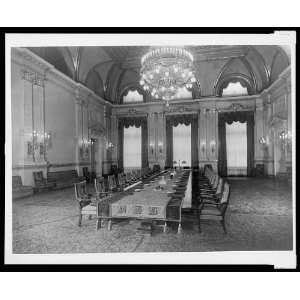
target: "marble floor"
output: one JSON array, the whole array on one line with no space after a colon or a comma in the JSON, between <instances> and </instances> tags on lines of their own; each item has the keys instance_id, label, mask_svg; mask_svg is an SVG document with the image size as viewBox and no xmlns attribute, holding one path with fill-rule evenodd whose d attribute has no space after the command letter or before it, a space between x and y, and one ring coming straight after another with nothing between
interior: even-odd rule
<instances>
[{"instance_id":1,"label":"marble floor","mask_svg":"<svg viewBox=\"0 0 300 300\"><path fill-rule=\"evenodd\" d=\"M114 224L110 232L105 228L95 231L95 219L90 220L83 218L82 227L77 227L78 213L73 188L38 194L31 197L13 201L13 253L86 253L119 252L196 251L271 250L292 250L292 196L291 187L273 179L249 178L233 178L228 181L231 185L231 193L230 202L226 216L227 235L224 234L219 223L206 223L202 225L202 233L198 234L197 219L193 214L185 213L181 234L176 234L176 228L170 226L167 233L163 234L161 228L157 228L151 237L137 230L140 225L138 221L124 221Z\"/></svg>"}]
</instances>

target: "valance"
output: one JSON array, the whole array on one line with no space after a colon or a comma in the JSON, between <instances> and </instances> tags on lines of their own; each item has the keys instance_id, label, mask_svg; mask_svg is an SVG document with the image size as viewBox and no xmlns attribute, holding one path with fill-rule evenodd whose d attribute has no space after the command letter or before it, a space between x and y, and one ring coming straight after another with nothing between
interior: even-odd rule
<instances>
[{"instance_id":1,"label":"valance","mask_svg":"<svg viewBox=\"0 0 300 300\"><path fill-rule=\"evenodd\" d=\"M119 124L119 128L120 126L122 127L129 128L131 126L140 127L144 124L147 124L147 118L145 117L123 117L118 119Z\"/></svg>"},{"instance_id":2,"label":"valance","mask_svg":"<svg viewBox=\"0 0 300 300\"><path fill-rule=\"evenodd\" d=\"M223 123L222 122L226 123L231 124L234 122L242 122L240 123L249 122L253 122L254 115L253 111L239 111L237 112L230 112L220 113L218 114L219 118L219 123Z\"/></svg>"},{"instance_id":3,"label":"valance","mask_svg":"<svg viewBox=\"0 0 300 300\"><path fill-rule=\"evenodd\" d=\"M172 126L178 126L179 124L190 125L193 121L194 120L198 118L197 114L181 114L179 115L175 115L167 116L166 118L166 122Z\"/></svg>"}]
</instances>

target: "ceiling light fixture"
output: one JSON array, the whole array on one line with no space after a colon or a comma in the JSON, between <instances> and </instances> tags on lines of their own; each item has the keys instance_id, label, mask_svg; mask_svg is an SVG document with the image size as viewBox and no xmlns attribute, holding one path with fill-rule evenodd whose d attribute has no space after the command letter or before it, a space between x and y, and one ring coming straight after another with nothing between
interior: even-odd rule
<instances>
[{"instance_id":1,"label":"ceiling light fixture","mask_svg":"<svg viewBox=\"0 0 300 300\"><path fill-rule=\"evenodd\" d=\"M151 50L143 56L141 62L142 66L140 72L141 76L140 85L143 86L144 90L149 90L152 96L156 99L162 99L166 101L167 106L169 105L168 101L175 98L179 88L185 87L190 90L196 80L193 67L193 55L182 47L163 47L161 48L156 48Z\"/></svg>"}]
</instances>

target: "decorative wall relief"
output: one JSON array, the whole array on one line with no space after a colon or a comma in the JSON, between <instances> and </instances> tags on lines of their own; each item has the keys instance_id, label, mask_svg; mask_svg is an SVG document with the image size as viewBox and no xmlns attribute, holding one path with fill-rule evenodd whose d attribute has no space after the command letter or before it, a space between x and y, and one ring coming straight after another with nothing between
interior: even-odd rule
<instances>
[{"instance_id":1,"label":"decorative wall relief","mask_svg":"<svg viewBox=\"0 0 300 300\"><path fill-rule=\"evenodd\" d=\"M248 110L252 110L253 108L253 106L249 105L242 104L238 103L233 103L227 107L222 109L222 111L231 111Z\"/></svg>"},{"instance_id":2,"label":"decorative wall relief","mask_svg":"<svg viewBox=\"0 0 300 300\"><path fill-rule=\"evenodd\" d=\"M195 111L195 108L182 105L178 106L174 105L169 105L171 106L166 106L164 107L164 111L170 113L176 112L181 113Z\"/></svg>"}]
</instances>

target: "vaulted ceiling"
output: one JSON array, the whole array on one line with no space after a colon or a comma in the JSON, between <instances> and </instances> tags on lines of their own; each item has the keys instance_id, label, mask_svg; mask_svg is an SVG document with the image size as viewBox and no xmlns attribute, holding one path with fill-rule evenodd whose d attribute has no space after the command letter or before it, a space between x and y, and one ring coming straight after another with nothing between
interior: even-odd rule
<instances>
[{"instance_id":1,"label":"vaulted ceiling","mask_svg":"<svg viewBox=\"0 0 300 300\"><path fill-rule=\"evenodd\" d=\"M139 73L141 65L141 57L149 50L149 46L91 46L87 47L35 47L27 48L53 65L59 70L76 81L80 82L88 87L101 97L113 103L119 103L123 94L130 89L140 89L139 84L140 77ZM218 95L220 88L227 84L231 80L244 82L248 87L249 92L253 94L259 93L266 88L277 79L279 74L290 64L290 60L288 49L278 46L267 45L243 46L228 46L189 46L185 47L193 54L197 80L198 84L198 92L194 94L196 98L201 97Z\"/></svg>"}]
</instances>

